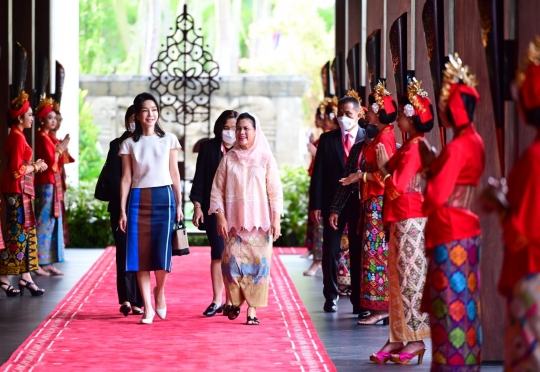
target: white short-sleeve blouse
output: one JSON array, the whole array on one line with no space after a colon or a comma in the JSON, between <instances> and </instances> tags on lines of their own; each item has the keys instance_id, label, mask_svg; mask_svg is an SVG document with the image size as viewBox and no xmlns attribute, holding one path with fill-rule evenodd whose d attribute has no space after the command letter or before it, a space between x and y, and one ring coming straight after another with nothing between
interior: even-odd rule
<instances>
[{"instance_id":1,"label":"white short-sleeve blouse","mask_svg":"<svg viewBox=\"0 0 540 372\"><path fill-rule=\"evenodd\" d=\"M131 155L133 174L131 188L146 188L166 186L172 184L172 180L169 168L170 150L182 148L177 138L170 133L166 133L163 139L156 134L149 136L141 136L139 141L135 142L132 137L127 138L120 146L119 156L126 155Z\"/></svg>"}]
</instances>

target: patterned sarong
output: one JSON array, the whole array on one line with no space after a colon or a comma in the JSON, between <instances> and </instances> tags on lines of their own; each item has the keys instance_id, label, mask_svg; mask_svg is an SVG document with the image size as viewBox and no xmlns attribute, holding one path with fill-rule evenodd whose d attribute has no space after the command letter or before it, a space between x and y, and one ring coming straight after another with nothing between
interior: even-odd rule
<instances>
[{"instance_id":1,"label":"patterned sarong","mask_svg":"<svg viewBox=\"0 0 540 372\"><path fill-rule=\"evenodd\" d=\"M6 249L0 250L0 275L17 275L38 269L37 248L36 230L35 226L25 228L25 214L23 205L22 194L3 194L6 201L6 228L5 241Z\"/></svg>"},{"instance_id":2,"label":"patterned sarong","mask_svg":"<svg viewBox=\"0 0 540 372\"><path fill-rule=\"evenodd\" d=\"M457 371L461 372L480 371L481 361L481 346L482 342L480 308L480 276L479 267L481 240L479 236L456 241L434 247L430 253L427 284L426 290L429 294L430 304L432 347L432 371Z\"/></svg>"},{"instance_id":3,"label":"patterned sarong","mask_svg":"<svg viewBox=\"0 0 540 372\"><path fill-rule=\"evenodd\" d=\"M37 238L39 243L38 256L40 266L64 261L64 255L65 245L64 240L62 215L55 216L55 211L61 207L61 202L55 200L55 185L51 184L36 185L36 206L37 228Z\"/></svg>"},{"instance_id":4,"label":"patterned sarong","mask_svg":"<svg viewBox=\"0 0 540 372\"><path fill-rule=\"evenodd\" d=\"M242 305L245 300L249 306L258 308L267 306L272 254L272 237L266 232L260 230L244 231L233 233L229 231L229 238L225 239L225 247L222 258L222 270L225 286L233 305L238 306Z\"/></svg>"},{"instance_id":5,"label":"patterned sarong","mask_svg":"<svg viewBox=\"0 0 540 372\"><path fill-rule=\"evenodd\" d=\"M388 272L390 292L390 342L398 342L419 341L430 337L430 331L429 314L420 311L420 307L427 273L427 261L425 257L425 245L424 232L427 220L426 218L413 218L402 221L391 223Z\"/></svg>"},{"instance_id":6,"label":"patterned sarong","mask_svg":"<svg viewBox=\"0 0 540 372\"><path fill-rule=\"evenodd\" d=\"M377 311L388 311L389 293L387 273L388 257L388 245L384 226L382 213L383 209L383 196L375 196L364 202L364 216L362 260L362 276L360 306L365 309Z\"/></svg>"},{"instance_id":7,"label":"patterned sarong","mask_svg":"<svg viewBox=\"0 0 540 372\"><path fill-rule=\"evenodd\" d=\"M351 286L350 266L349 241L347 231L347 227L342 235L341 244L341 250L339 259L338 264L338 270L337 277L339 286Z\"/></svg>"},{"instance_id":8,"label":"patterned sarong","mask_svg":"<svg viewBox=\"0 0 540 372\"><path fill-rule=\"evenodd\" d=\"M322 254L323 236L323 225L324 224L320 223L316 225L312 223L312 236L313 238L311 251L313 255L313 260L320 261L322 261L322 257L323 253Z\"/></svg>"},{"instance_id":9,"label":"patterned sarong","mask_svg":"<svg viewBox=\"0 0 540 372\"><path fill-rule=\"evenodd\" d=\"M507 322L505 336L505 371L511 371L521 372L530 371L540 371L540 347L539 343L540 337L540 274L531 274L520 281L516 284L507 304Z\"/></svg>"}]
</instances>

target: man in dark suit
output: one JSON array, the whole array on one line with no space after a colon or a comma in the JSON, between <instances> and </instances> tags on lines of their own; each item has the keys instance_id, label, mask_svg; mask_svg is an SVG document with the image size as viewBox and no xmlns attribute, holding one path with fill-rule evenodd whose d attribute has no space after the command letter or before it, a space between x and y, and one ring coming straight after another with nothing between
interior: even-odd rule
<instances>
[{"instance_id":1,"label":"man in dark suit","mask_svg":"<svg viewBox=\"0 0 540 372\"><path fill-rule=\"evenodd\" d=\"M350 299L353 306L353 314L358 314L359 319L363 319L369 315L369 311L363 311L360 306L361 275L362 265L362 243L361 245L362 236L358 235L358 246L349 245L350 270L352 295ZM338 186L330 208L330 215L329 219L330 225L334 230L338 229L340 215L351 198L355 199L354 203L359 202L359 183L356 182L345 186L341 184ZM378 126L369 123L365 128L366 133L364 141L356 143L352 148L343 174L344 178L364 167L360 165L365 145L371 141L378 134ZM359 219L364 217L360 214ZM352 228L356 229L357 225Z\"/></svg>"},{"instance_id":2,"label":"man in dark suit","mask_svg":"<svg viewBox=\"0 0 540 372\"><path fill-rule=\"evenodd\" d=\"M340 128L321 135L317 152L310 185L310 217L314 223L318 224L321 218L323 222L323 257L322 261L323 277L323 292L325 299L324 312L337 312L338 291L337 272L341 246L341 239L346 223L348 227L349 248L359 247L359 242L357 232L359 213L359 198L349 198L338 220L337 229L332 228L329 222L330 208L340 180L343 176L345 165L351 149L354 144L364 140L365 130L359 126L358 122L362 117L362 109L358 100L353 97L344 97L339 101L337 118ZM360 294L353 292L351 296L359 299Z\"/></svg>"}]
</instances>

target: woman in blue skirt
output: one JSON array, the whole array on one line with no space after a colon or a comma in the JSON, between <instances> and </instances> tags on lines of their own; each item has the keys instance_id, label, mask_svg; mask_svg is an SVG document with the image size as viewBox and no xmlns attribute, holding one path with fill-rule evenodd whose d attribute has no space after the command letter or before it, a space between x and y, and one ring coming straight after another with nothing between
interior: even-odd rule
<instances>
[{"instance_id":1,"label":"woman in blue skirt","mask_svg":"<svg viewBox=\"0 0 540 372\"><path fill-rule=\"evenodd\" d=\"M155 313L163 320L166 315L166 306L164 288L167 276L171 269L173 226L175 221L183 220L180 178L177 163L177 152L181 147L177 138L170 133L166 133L159 124L159 106L154 96L149 93L141 93L134 99L135 119L135 129L133 135L122 143L119 154L122 158L122 171L119 228L127 234L126 259L126 271L137 271L137 277L144 304L144 314L140 322L144 324L152 324ZM157 285L154 287L155 311L151 301L151 286L150 271L155 271Z\"/></svg>"}]
</instances>

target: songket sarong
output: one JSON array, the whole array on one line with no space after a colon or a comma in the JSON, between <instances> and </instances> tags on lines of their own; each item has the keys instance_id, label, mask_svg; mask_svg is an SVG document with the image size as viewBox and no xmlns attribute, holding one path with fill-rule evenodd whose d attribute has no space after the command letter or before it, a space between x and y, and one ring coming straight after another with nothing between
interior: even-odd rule
<instances>
[{"instance_id":1,"label":"songket sarong","mask_svg":"<svg viewBox=\"0 0 540 372\"><path fill-rule=\"evenodd\" d=\"M477 237L454 241L434 247L430 253L426 293L429 292L432 347L432 371L457 371L461 372L480 371L482 342L480 308L480 276L479 267L481 244L481 238Z\"/></svg>"},{"instance_id":2,"label":"songket sarong","mask_svg":"<svg viewBox=\"0 0 540 372\"><path fill-rule=\"evenodd\" d=\"M390 230L388 277L390 292L389 312L390 316L390 342L399 342L419 341L430 337L430 331L429 314L421 311L420 309L427 271L427 260L425 256L425 243L424 232L427 220L426 218L413 218L391 223Z\"/></svg>"},{"instance_id":3,"label":"songket sarong","mask_svg":"<svg viewBox=\"0 0 540 372\"><path fill-rule=\"evenodd\" d=\"M245 300L250 307L254 307L258 308L267 306L272 254L272 236L260 229L255 229L250 232L243 230L239 232L229 232L229 238L225 240L225 247L222 258L222 271L227 292L234 306L241 306Z\"/></svg>"},{"instance_id":4,"label":"songket sarong","mask_svg":"<svg viewBox=\"0 0 540 372\"><path fill-rule=\"evenodd\" d=\"M37 247L36 230L35 226L25 227L25 213L21 194L3 194L6 201L6 228L4 237L6 249L0 250L0 275L17 275L38 269Z\"/></svg>"},{"instance_id":5,"label":"songket sarong","mask_svg":"<svg viewBox=\"0 0 540 372\"><path fill-rule=\"evenodd\" d=\"M507 303L507 322L505 336L505 371L521 372L530 371L540 371L540 347L539 343L540 337L540 274L531 274L521 280L516 284L510 297Z\"/></svg>"},{"instance_id":6,"label":"songket sarong","mask_svg":"<svg viewBox=\"0 0 540 372\"><path fill-rule=\"evenodd\" d=\"M373 197L364 202L364 215L362 261L362 276L360 306L364 309L378 311L387 311L389 307L389 292L387 275L388 257L388 247L382 213L383 209L383 196Z\"/></svg>"},{"instance_id":7,"label":"songket sarong","mask_svg":"<svg viewBox=\"0 0 540 372\"><path fill-rule=\"evenodd\" d=\"M151 271L162 270L171 271L173 225L176 215L176 201L171 186L148 188L135 188L131 189L128 203L127 222L126 267L126 271Z\"/></svg>"},{"instance_id":8,"label":"songket sarong","mask_svg":"<svg viewBox=\"0 0 540 372\"><path fill-rule=\"evenodd\" d=\"M338 263L338 271L337 276L339 288L351 286L350 267L349 240L347 233L347 227L342 235L341 244L341 248L340 257Z\"/></svg>"},{"instance_id":9,"label":"songket sarong","mask_svg":"<svg viewBox=\"0 0 540 372\"><path fill-rule=\"evenodd\" d=\"M36 214L38 250L38 259L41 266L64 261L64 251L65 249L63 227L63 216L59 212L59 217L55 217L54 208L54 202L59 203L58 207L61 211L61 201L55 201L53 184L44 184L35 186L36 192Z\"/></svg>"},{"instance_id":10,"label":"songket sarong","mask_svg":"<svg viewBox=\"0 0 540 372\"><path fill-rule=\"evenodd\" d=\"M321 223L317 224L313 224L312 234L313 240L312 244L311 251L313 255L313 260L320 261L322 261L322 257L323 253L322 254L323 236L323 225L324 224Z\"/></svg>"}]
</instances>

